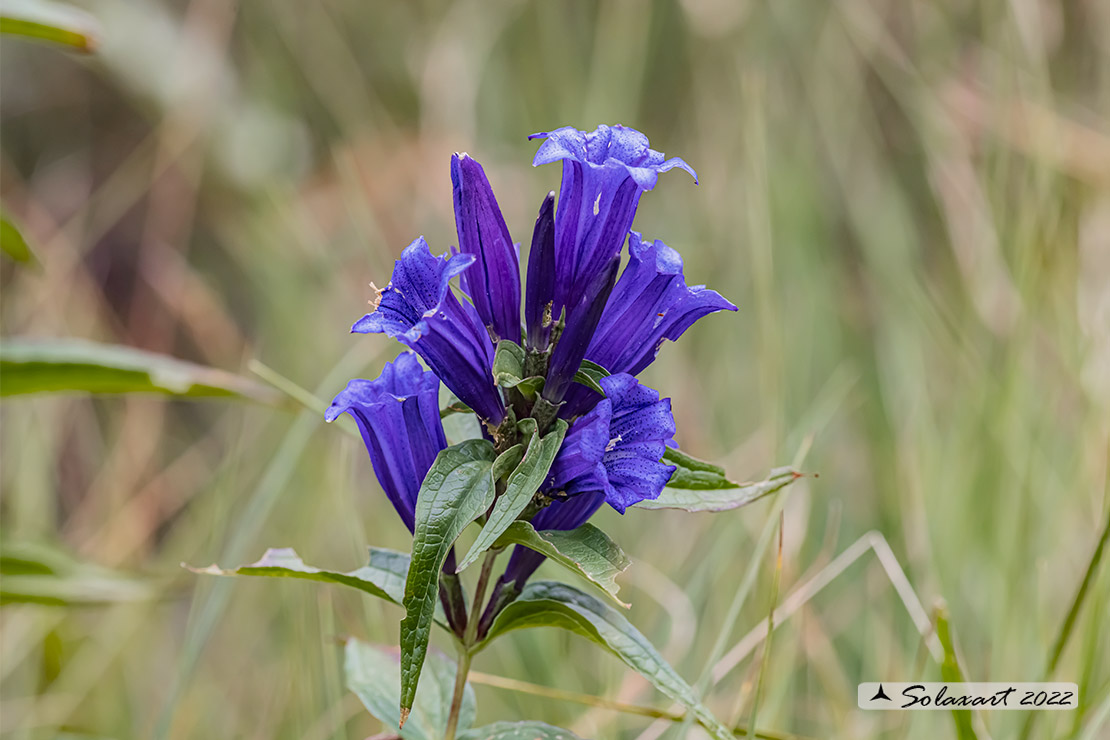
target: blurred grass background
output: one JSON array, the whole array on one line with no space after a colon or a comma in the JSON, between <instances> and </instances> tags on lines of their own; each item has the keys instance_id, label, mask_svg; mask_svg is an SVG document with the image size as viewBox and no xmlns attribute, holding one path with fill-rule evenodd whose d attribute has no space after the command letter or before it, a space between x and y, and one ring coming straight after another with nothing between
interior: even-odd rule
<instances>
[{"instance_id":1,"label":"blurred grass background","mask_svg":"<svg viewBox=\"0 0 1110 740\"><path fill-rule=\"evenodd\" d=\"M625 580L633 620L692 682L768 615L775 556L755 544L785 511L781 599L870 529L885 536L927 610L945 600L968 680L1038 681L1110 508L1110 4L1096 0L757 2L753 0L361 2L85 1L103 29L99 52L85 57L6 37L0 48L2 199L37 249L40 266L2 264L2 336L78 337L131 345L245 373L253 357L329 399L352 376L373 377L399 348L383 338L347 334L401 249L420 233L440 252L455 242L448 171L451 151L468 151L486 166L515 239L526 242L542 195L558 186L558 168L531 169L531 131L625 122L698 169L701 185L671 173L642 201L636 228L681 250L690 282L706 282L740 305L740 314L711 316L663 352L644 380L673 398L683 448L726 465L739 480L795 460L818 474L778 499L718 516L639 511L599 518L635 561ZM45 544L153 584L158 597L92 606L7 605L0 612L0 733L15 738L360 738L382 730L341 687L339 635L395 644L400 610L317 584L204 580L178 565L251 562L268 546L295 546L308 562L349 570L362 563L366 544L409 548L359 444L313 415L218 402L40 397L3 403L0 510L4 542ZM760 727L817 738L938 738L956 734L948 713L860 713L854 686L864 680L940 680L916 627L873 555L863 556L775 631L759 711ZM665 706L664 699L590 644L561 632L517 633L477 659L475 670L641 704ZM1080 682L1082 709L1039 716L1034 738L1110 738L1110 575L1102 568L1054 678ZM536 717L597 739L677 737L674 724L478 685L479 721ZM757 648L712 686L707 702L725 721L747 717L763 654ZM993 738L1018 737L1022 712L984 716ZM750 564L758 575L731 631L721 629Z\"/></svg>"}]
</instances>

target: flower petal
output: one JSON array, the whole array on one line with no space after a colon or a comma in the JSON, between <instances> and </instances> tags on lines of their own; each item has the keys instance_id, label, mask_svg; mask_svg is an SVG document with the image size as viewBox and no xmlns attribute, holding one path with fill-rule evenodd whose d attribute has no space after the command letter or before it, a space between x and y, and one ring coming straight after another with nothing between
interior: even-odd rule
<instances>
[{"instance_id":1,"label":"flower petal","mask_svg":"<svg viewBox=\"0 0 1110 740\"><path fill-rule=\"evenodd\" d=\"M555 220L555 256L558 279L554 302L554 316L558 316L564 307L573 304L572 292L576 286L585 286L591 277L619 253L632 223L641 193L654 188L660 172L680 167L697 176L680 158L666 159L662 153L650 149L647 137L634 129L602 125L592 132L586 132L570 127L534 134L530 138L544 138L533 160L534 166L563 161L563 174Z\"/></svg>"},{"instance_id":2,"label":"flower petal","mask_svg":"<svg viewBox=\"0 0 1110 740\"><path fill-rule=\"evenodd\" d=\"M507 339L520 343L520 314L521 292L518 255L492 189L481 165L464 153L452 156L451 171L457 232L461 253L476 256L477 264L462 275L464 286L484 324L491 329L497 339Z\"/></svg>"},{"instance_id":3,"label":"flower petal","mask_svg":"<svg viewBox=\"0 0 1110 740\"><path fill-rule=\"evenodd\" d=\"M550 192L542 203L534 228L527 271L527 282L525 296L525 322L527 329L527 343L530 348L542 351L548 347L551 328L555 318L552 314L556 279L555 263L554 192Z\"/></svg>"},{"instance_id":4,"label":"flower petal","mask_svg":"<svg viewBox=\"0 0 1110 740\"><path fill-rule=\"evenodd\" d=\"M639 233L632 231L629 237L629 261L616 284L584 358L604 367L612 373L638 374L654 360L664 339L677 340L695 321L715 311L736 310L736 306L716 292L701 286L687 287L683 273L683 263L679 253L659 240L652 242L643 241ZM568 391L562 416L570 418L589 409L601 396L583 387L577 385Z\"/></svg>"},{"instance_id":5,"label":"flower petal","mask_svg":"<svg viewBox=\"0 0 1110 740\"><path fill-rule=\"evenodd\" d=\"M610 440L611 402L604 399L587 414L580 417L570 425L544 487L547 490L564 491L571 495L587 490L606 490L604 468L598 469Z\"/></svg>"},{"instance_id":6,"label":"flower petal","mask_svg":"<svg viewBox=\"0 0 1110 740\"><path fill-rule=\"evenodd\" d=\"M440 419L438 405L439 380L432 372L424 371L412 352L404 352L392 363L387 363L380 376L374 380L353 379L335 398L324 417L329 423L343 413L351 414L359 428L381 486L409 530L413 531L415 506L420 486L439 451L446 447L446 440Z\"/></svg>"},{"instance_id":7,"label":"flower petal","mask_svg":"<svg viewBox=\"0 0 1110 740\"><path fill-rule=\"evenodd\" d=\"M475 263L474 255L432 256L425 240L421 236L405 249L396 263L391 283L382 291L378 309L356 322L351 331L359 333L383 333L401 342L419 354L436 374L460 399L485 419L498 424L504 416L504 404L491 376L494 347L473 306L460 302L450 291L449 280Z\"/></svg>"}]
</instances>

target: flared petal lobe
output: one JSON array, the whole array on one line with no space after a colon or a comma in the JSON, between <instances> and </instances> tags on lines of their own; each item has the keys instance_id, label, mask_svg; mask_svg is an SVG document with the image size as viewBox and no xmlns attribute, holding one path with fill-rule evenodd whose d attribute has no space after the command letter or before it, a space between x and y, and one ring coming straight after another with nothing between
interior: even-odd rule
<instances>
[{"instance_id":1,"label":"flared petal lobe","mask_svg":"<svg viewBox=\"0 0 1110 740\"><path fill-rule=\"evenodd\" d=\"M354 379L335 398L324 416L329 423L345 412L353 417L362 435L376 475L384 491L410 532L414 530L414 512L420 485L439 452L447 446L438 408L439 380L433 373L423 369L413 352L404 352L392 363L387 363L380 376L374 380Z\"/></svg>"},{"instance_id":2,"label":"flared petal lobe","mask_svg":"<svg viewBox=\"0 0 1110 740\"><path fill-rule=\"evenodd\" d=\"M669 399L660 399L659 394L627 374L617 374L601 379L600 383L612 408L610 423L610 441L603 458L609 485L606 501L622 515L628 507L645 500L653 500L659 497L676 467L660 462L668 442L674 439L675 425Z\"/></svg>"},{"instance_id":3,"label":"flared petal lobe","mask_svg":"<svg viewBox=\"0 0 1110 740\"><path fill-rule=\"evenodd\" d=\"M557 318L564 306L573 303L570 297L620 251L633 220L641 193L655 187L659 173L675 168L684 169L696 178L696 173L680 158L666 159L662 153L650 149L647 137L638 131L620 126L600 126L594 132L584 132L571 127L535 134L529 138L545 138L534 158L534 166L563 161L563 174L555 220L555 253L558 278L553 311Z\"/></svg>"},{"instance_id":4,"label":"flared petal lobe","mask_svg":"<svg viewBox=\"0 0 1110 740\"><path fill-rule=\"evenodd\" d=\"M468 254L432 256L425 240L421 236L407 247L396 262L391 282L382 292L376 310L360 319L351 329L357 333L383 333L401 342L421 356L430 368L456 396L485 419L495 424L504 418L503 402L492 378L494 346L474 307L457 299L451 292L449 281L473 265L476 258Z\"/></svg>"},{"instance_id":5,"label":"flared petal lobe","mask_svg":"<svg viewBox=\"0 0 1110 740\"><path fill-rule=\"evenodd\" d=\"M483 323L497 339L507 339L519 344L521 336L520 310L522 305L518 255L488 179L479 163L464 153L452 156L451 173L456 224L460 251L475 257L475 264L462 274L463 285Z\"/></svg>"},{"instance_id":6,"label":"flared petal lobe","mask_svg":"<svg viewBox=\"0 0 1110 740\"><path fill-rule=\"evenodd\" d=\"M735 311L737 307L715 291L702 286L687 286L683 273L683 262L679 253L659 240L652 242L643 241L639 233L632 231L629 237L629 261L611 294L584 358L602 366L611 372L637 375L653 362L664 340L676 340L697 320L713 312L724 310ZM575 385L568 391L561 415L570 418L588 409L600 399L599 395L582 386Z\"/></svg>"}]
</instances>

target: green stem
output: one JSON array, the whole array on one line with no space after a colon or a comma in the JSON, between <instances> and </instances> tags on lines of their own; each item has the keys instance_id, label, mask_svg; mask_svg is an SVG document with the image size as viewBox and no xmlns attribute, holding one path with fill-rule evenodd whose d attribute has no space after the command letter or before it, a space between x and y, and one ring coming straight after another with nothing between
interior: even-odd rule
<instances>
[{"instance_id":1,"label":"green stem","mask_svg":"<svg viewBox=\"0 0 1110 740\"><path fill-rule=\"evenodd\" d=\"M445 740L454 740L456 734L462 702L467 682L472 655L468 648L460 645L455 683L445 735Z\"/></svg>"},{"instance_id":2,"label":"green stem","mask_svg":"<svg viewBox=\"0 0 1110 740\"><path fill-rule=\"evenodd\" d=\"M476 641L477 630L483 602L493 566L498 552L487 552L481 568L464 634L460 645L454 690L444 737L444 740L455 740L461 707L473 654L472 649Z\"/></svg>"}]
</instances>

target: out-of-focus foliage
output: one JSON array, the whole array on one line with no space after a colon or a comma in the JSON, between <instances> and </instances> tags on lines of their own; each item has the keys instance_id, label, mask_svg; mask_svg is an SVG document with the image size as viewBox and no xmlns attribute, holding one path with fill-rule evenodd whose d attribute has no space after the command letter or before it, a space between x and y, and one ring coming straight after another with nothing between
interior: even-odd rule
<instances>
[{"instance_id":1,"label":"out-of-focus foliage","mask_svg":"<svg viewBox=\"0 0 1110 740\"><path fill-rule=\"evenodd\" d=\"M236 397L273 402L280 397L275 391L240 376L161 355L125 347L63 339L40 341L5 340L0 344L0 396L55 392L112 394L133 393L156 393L186 397Z\"/></svg>"},{"instance_id":2,"label":"out-of-focus foliage","mask_svg":"<svg viewBox=\"0 0 1110 740\"><path fill-rule=\"evenodd\" d=\"M944 598L959 666L970 680L1039 680L1106 517L1110 400L1110 6L1104 2L864 0L830 3L688 0L365 2L350 0L81 0L101 29L95 55L8 36L0 38L0 200L35 251L39 267L0 260L0 333L5 338L74 338L134 348L247 375L251 357L328 399L354 374L372 378L400 348L383 337L348 335L402 248L422 233L438 253L455 243L449 155L466 150L485 166L515 241L527 242L542 197L558 183L558 168L531 169L529 132L624 121L697 169L701 184L666 178L642 200L636 227L681 251L690 283L707 283L741 307L737 314L710 316L662 352L643 380L673 395L681 446L723 466L732 481L759 480L771 459L814 473L762 502L716 515L634 509L596 521L635 562L620 578L628 617L722 719L747 722L763 659L752 632L765 624L776 562L759 535L783 513L781 602L868 530L882 531L927 610ZM367 545L409 550L357 440L315 417L253 404L49 395L5 398L0 410L0 534L6 544L53 542L86 564L150 585L155 597L72 607L6 603L0 611L0 732L11 736L355 738L383 729L343 687L341 636L394 645L402 609L339 587L283 580L198 578L179 563L237 566L273 544L293 547L308 561L344 573L364 565ZM950 714L856 712L857 681L942 675L885 572L868 554L778 624L761 689L760 726L820 738L953 736ZM673 736L682 724L491 686L489 674L666 710L669 700L585 641L551 630L516 630L475 659L478 726L511 717L539 719L592 739ZM1053 677L1081 684L1081 710L1038 716L1032 738L1099 737L1110 691L1110 573L1097 572ZM1025 718L1015 711L982 717L994 738L1016 737Z\"/></svg>"},{"instance_id":3,"label":"out-of-focus foliage","mask_svg":"<svg viewBox=\"0 0 1110 740\"><path fill-rule=\"evenodd\" d=\"M82 52L94 52L97 43L98 29L96 22L91 16L69 5L48 0L5 0L0 6L0 34L5 34L39 40Z\"/></svg>"}]
</instances>

